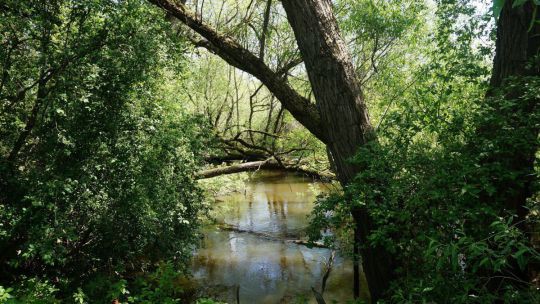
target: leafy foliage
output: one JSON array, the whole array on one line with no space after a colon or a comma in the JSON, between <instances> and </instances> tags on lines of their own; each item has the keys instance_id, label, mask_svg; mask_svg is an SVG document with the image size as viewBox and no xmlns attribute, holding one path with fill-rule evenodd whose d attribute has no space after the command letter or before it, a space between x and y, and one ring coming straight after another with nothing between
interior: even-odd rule
<instances>
[{"instance_id":1,"label":"leafy foliage","mask_svg":"<svg viewBox=\"0 0 540 304\"><path fill-rule=\"evenodd\" d=\"M484 48L474 44L489 28L489 20L476 14L470 7L460 5L462 1L441 1L437 8L438 24L432 43L438 47L430 52L425 65L416 69L415 83L392 103L378 132L379 141L362 148L354 161L363 169L354 182L340 193L320 199L312 217L311 239L321 238L320 232L329 227L336 231L334 239L341 240L352 231L349 210L354 207L367 208L379 227L369 235L369 245L382 245L397 258L396 278L386 296L387 301L393 303L492 303L498 301L509 303L537 303L540 296L532 283L527 279L528 267L540 263L540 253L527 231L536 231L539 224L538 211L538 170L533 170L532 162L538 162L538 154L532 159L538 148L538 91L540 87L539 77L522 77L508 80L502 88L485 95L488 70L485 56L490 53L488 43ZM533 184L526 211L513 208L508 202L528 187ZM467 20L464 27L454 27L455 20ZM532 166L519 166L529 161Z\"/></svg>"},{"instance_id":2,"label":"leafy foliage","mask_svg":"<svg viewBox=\"0 0 540 304\"><path fill-rule=\"evenodd\" d=\"M325 147L293 119L258 81L196 51L186 57L185 31L144 0L40 0L19 1L5 0L0 5L0 303L108 302L114 297L130 303L180 303L190 291L183 284L191 254L199 238L198 223L209 207L194 177L205 156L222 151L216 159L278 158L287 156L302 165L321 171L328 167ZM540 264L540 255L528 232L539 227L538 163L539 79L535 77L510 78L501 89L487 92L493 49L493 20L510 1L493 0L492 13L477 11L490 3L459 0L417 1L334 1L338 19L347 42L377 129L378 141L361 149L354 162L363 170L343 192L320 198L312 216L311 238L318 239L329 226L334 234L324 233L325 243L351 249L351 207L367 208L376 223L368 242L386 247L397 259L396 279L385 297L388 302L517 303L538 303L538 291L524 278L531 266ZM311 89L299 57L293 33L277 1L215 1L205 6L197 1L199 16L267 61L290 85L311 99ZM513 199L521 193L528 198L528 206L512 206ZM537 12L538 1L513 0L511 6L532 5ZM215 181L208 191L222 191L223 183ZM214 148L211 136L221 141L221 149ZM267 23L261 32L255 25ZM198 303L216 303L202 298Z\"/></svg>"},{"instance_id":3,"label":"leafy foliage","mask_svg":"<svg viewBox=\"0 0 540 304\"><path fill-rule=\"evenodd\" d=\"M199 216L206 210L199 187L193 177L201 162L197 154L206 144L200 118L188 115L174 97L165 95L167 79L172 71L181 75L183 67L184 43L173 33L159 11L142 1L59 1L13 1L5 4L0 23L3 45L0 58L4 64L1 90L0 141L0 284L20 285L19 291L41 299L20 298L26 303L57 297L72 297L68 292L93 280L118 281L135 273L152 271L160 260L170 260L175 269L185 270L198 235ZM82 289L77 301L81 302L86 291ZM12 292L3 290L3 298Z\"/></svg>"}]
</instances>

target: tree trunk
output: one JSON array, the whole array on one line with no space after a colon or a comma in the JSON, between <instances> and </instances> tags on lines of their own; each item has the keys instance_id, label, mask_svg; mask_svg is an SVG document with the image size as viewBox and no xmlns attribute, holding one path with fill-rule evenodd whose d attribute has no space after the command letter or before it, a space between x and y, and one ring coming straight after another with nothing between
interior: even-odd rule
<instances>
[{"instance_id":1,"label":"tree trunk","mask_svg":"<svg viewBox=\"0 0 540 304\"><path fill-rule=\"evenodd\" d=\"M510 109L502 107L497 103L492 104L497 112L518 130L522 140L529 141L530 145L509 145L503 154L494 151L489 157L488 162L496 163L502 166L501 170L515 176L512 180L505 180L496 185L496 196L502 199L506 210L513 212L517 215L516 225L528 235L532 227L526 227L526 217L529 211L526 205L527 199L533 195L533 188L536 178L534 166L538 145L538 136L539 132L538 123L534 121L538 114L538 106L540 102L540 98L522 98L527 89L522 81L528 82L530 77L540 77L540 64L538 60L540 49L540 25L535 6L531 1L513 8L513 1L506 1L498 21L497 30L496 50L489 90L486 97L503 98L498 95L497 89L502 88L513 78L519 85L512 87L510 92L506 87L504 98L511 100L517 100L521 103ZM529 271L522 269L514 262L514 275L526 283L532 280L533 273L538 273L538 265L529 265ZM489 139L496 138L506 130L497 129L493 130L485 126L479 130L479 136L485 136ZM514 114L517 110L520 114L517 120Z\"/></svg>"},{"instance_id":2,"label":"tree trunk","mask_svg":"<svg viewBox=\"0 0 540 304\"><path fill-rule=\"evenodd\" d=\"M507 1L498 20L496 50L488 97L495 96L497 88L504 88L505 84L512 78L519 81L528 77L540 77L540 65L537 60L540 53L540 20L536 17L534 4L529 1L523 5L513 8L512 1ZM513 127L524 129L529 136L531 144L525 149L521 147L514 147L512 151L512 159L499 159L504 156L496 154L492 157L492 161L500 162L505 165L505 171L516 173L516 177L513 182L499 185L497 192L504 200L507 209L515 212L518 216L518 222L523 222L528 212L526 201L533 193L533 185L535 178L534 169L535 155L538 150L538 123L523 125L517 125ZM532 100L524 100L522 96L526 89L521 85L513 87L511 92L506 92L505 98L512 99L519 98L519 109L523 118L516 122L512 118L512 111L505 108L500 108L495 104L495 110L508 117L508 121L517 124L534 120L540 100L536 98ZM502 130L479 130L484 133L505 132Z\"/></svg>"},{"instance_id":3,"label":"tree trunk","mask_svg":"<svg viewBox=\"0 0 540 304\"><path fill-rule=\"evenodd\" d=\"M16 159L17 155L25 144L36 123L39 111L44 100L47 94L46 89L46 81L41 76L38 86L37 92L37 96L29 116L26 122L25 127L18 137L12 149L7 158L8 162L13 163Z\"/></svg>"},{"instance_id":4,"label":"tree trunk","mask_svg":"<svg viewBox=\"0 0 540 304\"><path fill-rule=\"evenodd\" d=\"M506 1L497 24L497 31L496 50L490 84L492 88L500 87L508 77L515 76L540 76L538 64L532 65L526 65L529 61L539 54L540 44L540 26L539 21L540 11L535 16L534 12L535 8L531 1L527 1L524 5L512 8L512 1ZM532 17L536 17L536 23L532 22Z\"/></svg>"},{"instance_id":5,"label":"tree trunk","mask_svg":"<svg viewBox=\"0 0 540 304\"><path fill-rule=\"evenodd\" d=\"M353 68L352 63L334 17L330 0L283 0L282 3L295 34L308 74L316 100L316 108L307 99L290 87L280 72L273 71L259 58L230 37L219 33L196 17L184 4L167 0L148 0L163 9L206 39L193 42L197 45L204 47L216 54L233 66L251 74L260 80L276 97L287 110L305 127L319 139L327 145L330 158L342 185L346 186L361 169L350 163L349 159L355 155L359 147L375 139L373 128L369 120L368 114L358 80ZM393 274L393 265L391 255L382 248L374 248L366 246L367 236L373 229L373 223L366 209L358 207L351 211L356 222L358 234L354 241L358 244L361 240L363 245L361 249L364 269L367 279L372 300L375 302L387 288ZM355 286L359 286L359 281L355 281ZM355 268L359 271L358 263Z\"/></svg>"},{"instance_id":6,"label":"tree trunk","mask_svg":"<svg viewBox=\"0 0 540 304\"><path fill-rule=\"evenodd\" d=\"M358 171L348 160L355 155L359 147L374 138L373 131L369 118L358 80L344 42L340 34L332 9L331 2L327 0L318 1L312 0L284 0L282 2L293 30L306 67L321 119L322 124L327 136L327 144L333 156L340 181L345 185L351 181Z\"/></svg>"},{"instance_id":7,"label":"tree trunk","mask_svg":"<svg viewBox=\"0 0 540 304\"><path fill-rule=\"evenodd\" d=\"M327 138L326 142L336 169L338 178L344 187L348 184L360 170L358 166L351 164L350 160L357 152L359 147L376 140L373 128L370 122L366 106L360 86L344 41L339 31L330 0L282 0L288 20L294 31L298 45L303 58L319 111L323 128ZM364 270L366 275L372 300L376 302L386 290L391 279L393 271L391 255L382 248L377 248L367 245L367 237L373 229L373 222L365 208L357 207L351 211L356 224L355 247L362 243L361 250ZM354 289L355 297L359 296L359 268L356 262Z\"/></svg>"}]
</instances>

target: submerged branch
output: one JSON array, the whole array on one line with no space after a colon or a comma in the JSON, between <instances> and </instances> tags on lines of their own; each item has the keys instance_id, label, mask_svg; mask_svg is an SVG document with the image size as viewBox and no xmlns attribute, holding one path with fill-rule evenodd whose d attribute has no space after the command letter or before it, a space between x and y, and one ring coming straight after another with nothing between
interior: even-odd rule
<instances>
[{"instance_id":1,"label":"submerged branch","mask_svg":"<svg viewBox=\"0 0 540 304\"><path fill-rule=\"evenodd\" d=\"M236 226L228 224L223 223L218 225L219 229L225 231L229 231L237 233L245 233L249 234L269 240L284 242L311 247L324 248L329 248L324 243L320 242L310 242L305 240L297 239L290 239L286 237L280 237L276 236L266 233L252 230L242 229Z\"/></svg>"}]
</instances>

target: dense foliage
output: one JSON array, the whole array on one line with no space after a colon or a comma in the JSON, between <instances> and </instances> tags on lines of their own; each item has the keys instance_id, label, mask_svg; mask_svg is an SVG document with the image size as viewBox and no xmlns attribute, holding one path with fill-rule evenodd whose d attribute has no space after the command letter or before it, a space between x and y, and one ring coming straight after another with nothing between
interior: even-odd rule
<instances>
[{"instance_id":1,"label":"dense foliage","mask_svg":"<svg viewBox=\"0 0 540 304\"><path fill-rule=\"evenodd\" d=\"M329 148L295 120L275 95L276 88L285 89L312 109L316 102L296 38L281 1L258 0L218 1L172 1L193 10L192 28L204 24L207 37L191 31L178 18L145 0L0 0L0 303L106 303L115 298L132 303L177 303L194 299L187 279L189 259L200 237L199 227L202 217L208 214L208 198L196 180L200 168L259 161L325 178L333 165L328 156ZM360 174L337 193L318 199L309 233L316 241L329 226L334 234L324 234L345 250L351 249L355 224L350 211L366 209L374 222L367 246L385 248L392 256L396 272L383 300L392 303L539 303L539 193L538 176L540 61L538 54L526 62L531 75L512 77L495 87L490 85L495 47L496 20L506 7L535 7L529 30L538 25L538 0L436 0L336 0L333 7L370 114L376 139L362 147L351 161ZM243 183L236 177L207 183L207 192L223 193ZM255 75L258 69L268 67L259 79L234 68L243 66L235 52L257 62L245 69ZM235 42L224 53L218 42ZM208 42L216 28L214 44ZM215 303L202 298L198 303Z\"/></svg>"},{"instance_id":2,"label":"dense foliage","mask_svg":"<svg viewBox=\"0 0 540 304\"><path fill-rule=\"evenodd\" d=\"M172 72L180 76L183 69L185 44L172 32L159 11L140 1L36 1L3 1L0 22L0 59L2 63L0 133L0 285L15 287L11 293L25 303L56 298L70 298L79 286L78 297L82 300L86 294L96 302L110 302L113 293L133 274L153 271L161 260L170 261L172 269L185 269L197 238L198 216L206 209L202 202L202 193L192 176L200 163L198 153L204 142L198 118L186 114L178 100L166 94L169 90L164 83Z\"/></svg>"},{"instance_id":3,"label":"dense foliage","mask_svg":"<svg viewBox=\"0 0 540 304\"><path fill-rule=\"evenodd\" d=\"M470 121L460 121L462 117L455 118L452 124L459 124L463 127L439 134L437 141L406 136L403 146L388 145L365 151L360 161L366 170L348 190L353 204L367 204L381 227L371 235L371 242L381 243L398 256L400 268L396 269L399 278L390 292L391 301L419 302L426 299L445 302L469 303L473 302L488 303L503 299L508 302L519 303L535 303L539 298L533 285L521 279L520 273L527 272L527 265L539 263L540 253L531 245L529 237L520 227L538 225L537 211L538 207L537 198L531 198L530 205L532 212L527 219L519 219L513 210L505 209L505 194L511 190L506 186L512 184L520 172L511 172L505 162L491 161L495 154L514 155L514 149L529 149L535 141L535 136L530 127L531 121L523 119L521 107L527 105L528 96L522 96L517 100L491 99L473 114ZM488 124L492 128L502 128L508 132L494 136L478 136L475 126ZM515 120L509 121L496 109L503 102L504 108L514 110ZM366 179L383 181L377 189L365 187ZM538 88L538 79L528 85ZM538 89L527 93L534 95Z\"/></svg>"},{"instance_id":4,"label":"dense foliage","mask_svg":"<svg viewBox=\"0 0 540 304\"><path fill-rule=\"evenodd\" d=\"M350 229L349 211L357 205L368 209L379 227L369 237L371 244L383 245L397 258L396 278L385 296L389 303L409 303L433 302L440 303L538 303L540 295L534 281L529 281L531 269L540 263L540 253L535 240L539 223L538 169L524 169L516 164L528 161L519 155L534 155L538 148L540 77L523 77L508 79L500 89L492 90L486 95L490 71L489 47L476 45L489 25L489 20L461 1L440 1L437 11L438 22L431 42L438 47L425 54L426 64L417 68L411 90L384 104L393 103L378 131L379 140L361 149L355 161L363 169L354 182L341 193L320 200L312 218L312 238L317 239L321 228L330 226L339 229ZM525 211L509 208L508 201L528 184L533 184ZM454 20L460 20L465 26L456 25ZM529 64L533 66L538 64L534 58Z\"/></svg>"}]
</instances>

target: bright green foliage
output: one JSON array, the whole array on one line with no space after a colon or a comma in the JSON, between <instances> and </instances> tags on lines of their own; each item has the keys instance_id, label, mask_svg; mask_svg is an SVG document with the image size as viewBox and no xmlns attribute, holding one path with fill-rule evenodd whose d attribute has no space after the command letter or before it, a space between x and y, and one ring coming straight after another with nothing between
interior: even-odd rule
<instances>
[{"instance_id":1,"label":"bright green foliage","mask_svg":"<svg viewBox=\"0 0 540 304\"><path fill-rule=\"evenodd\" d=\"M158 265L155 271L139 275L133 279L128 280L121 278L112 278L105 275L97 276L85 282L83 286L76 289L69 294L69 290L60 291L50 280L33 278L21 280L16 288L0 289L0 303L13 304L23 303L27 304L60 303L66 302L83 304L90 303L107 303L116 298L122 303L137 303L142 304L165 303L169 304L176 303L183 303L193 295L193 286L186 285L185 275L177 270L175 265L171 262L165 262ZM67 294L59 301L63 293Z\"/></svg>"},{"instance_id":2,"label":"bright green foliage","mask_svg":"<svg viewBox=\"0 0 540 304\"><path fill-rule=\"evenodd\" d=\"M509 79L503 88L486 95L489 62L490 44L481 45L479 40L489 28L489 18L478 15L462 1L440 1L436 11L437 21L432 43L437 47L425 54L425 64L413 70L414 84L388 103L392 103L378 131L379 141L362 148L354 161L362 168L354 183L345 189L343 194L335 194L319 200L312 219L311 237L317 239L323 227L334 227L338 238L351 232L350 207L367 207L379 227L370 234L369 242L387 247L397 260L396 278L385 298L391 303L492 303L499 300L508 303L538 303L540 295L532 284L521 279L528 266L540 264L540 254L524 231L539 227L538 171L514 169L519 155L534 154L538 147L540 81L537 77ZM507 202L518 191L522 190L527 179L535 183L528 205L529 210L527 219L518 219L515 210L509 208ZM396 88L389 86L387 90L391 92Z\"/></svg>"},{"instance_id":3,"label":"bright green foliage","mask_svg":"<svg viewBox=\"0 0 540 304\"><path fill-rule=\"evenodd\" d=\"M347 212L351 206L366 206L380 227L370 235L370 242L383 245L396 256L401 266L396 272L398 277L388 295L390 302L411 303L430 301L449 303L492 303L498 299L513 303L537 303L540 296L529 283L518 280L518 272L527 271L527 265L540 263L540 254L520 227L536 227L540 222L538 216L538 196L533 196L529 202L530 214L525 222L518 222L513 210L505 208L506 196L519 189L516 183L523 175L539 173L510 171L516 151L535 148L539 116L538 110L531 116L525 116L523 111L538 99L539 79L528 79L518 85L530 88L514 100L495 97L478 103L469 117L456 117L450 123L461 127L441 130L436 141L422 135L421 131L399 135L385 134L403 145L386 144L369 146L361 150L357 162L365 168L353 184L345 190L345 196L333 196L320 202L316 210L312 230L319 231L321 227L346 228L349 221ZM504 131L478 133L478 129ZM329 218L325 216L330 209L334 214ZM408 129L402 124L399 128Z\"/></svg>"},{"instance_id":4,"label":"bright green foliage","mask_svg":"<svg viewBox=\"0 0 540 304\"><path fill-rule=\"evenodd\" d=\"M139 276L133 280L129 281L122 279L116 281L112 284L106 279L101 278L93 281L86 285L84 289L90 294L94 295L88 303L99 302L106 302L110 299L117 299L122 303L136 303L145 304L162 303L166 304L179 303L183 303L182 300L185 296L181 283L184 275L176 270L174 264L170 262L166 262L159 265L155 271L144 276ZM95 295L102 295L102 298L96 298Z\"/></svg>"},{"instance_id":5,"label":"bright green foliage","mask_svg":"<svg viewBox=\"0 0 540 304\"><path fill-rule=\"evenodd\" d=\"M535 227L538 223L537 213L532 213L525 223L516 221L514 210L506 209L505 198L520 188L515 184L523 175L536 173L509 170L518 150L535 148L538 111L531 116L523 115L524 109L530 107L530 102L536 102L539 85L538 79L533 79L520 84L532 88L514 100L495 97L479 103L479 107L468 121L456 121L464 128L445 131L436 143L422 138L410 139L411 144L403 147L386 146L364 151L362 162L367 170L358 176L358 180L350 190L356 203L366 204L381 226L371 236L371 242L382 243L399 257L401 268L396 270L400 279L394 282L394 290L390 293L392 301L418 302L423 299L461 303L491 303L499 298L514 303L536 303L539 295L526 283L517 278L519 272L525 271L528 264L540 262L540 253L531 245L528 236L517 227ZM365 188L366 182L372 180L383 181L377 189ZM538 202L534 196L529 205L534 210L538 209ZM490 132L477 132L488 127Z\"/></svg>"},{"instance_id":6,"label":"bright green foliage","mask_svg":"<svg viewBox=\"0 0 540 304\"><path fill-rule=\"evenodd\" d=\"M0 97L0 285L21 285L15 290L35 295L71 297L70 290L75 290L98 275L104 280L119 280L123 275L153 270L158 261L171 260L176 268L186 266L196 241L199 216L206 208L203 204L202 193L192 176L200 163L198 152L204 145L199 119L184 114L178 100L163 94L169 72L182 73L184 43L173 33L159 10L139 0L127 1L3 1L0 19L0 60L3 64ZM87 290L83 289L75 299L81 303Z\"/></svg>"}]
</instances>

